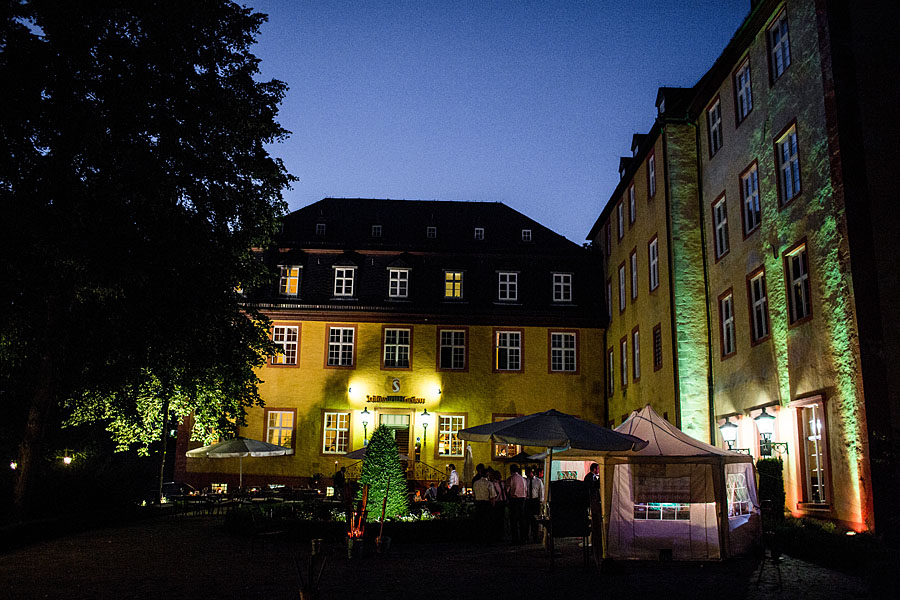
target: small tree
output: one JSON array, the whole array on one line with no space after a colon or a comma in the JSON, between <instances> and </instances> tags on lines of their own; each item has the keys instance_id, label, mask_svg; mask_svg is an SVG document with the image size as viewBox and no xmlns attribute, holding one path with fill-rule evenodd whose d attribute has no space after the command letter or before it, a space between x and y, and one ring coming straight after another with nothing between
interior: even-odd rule
<instances>
[{"instance_id":1,"label":"small tree","mask_svg":"<svg viewBox=\"0 0 900 600\"><path fill-rule=\"evenodd\" d=\"M764 508L768 506L772 508L769 515L763 514L765 519L772 518L775 524L783 520L786 496L784 487L783 472L783 461L779 458L761 458L756 462L757 471L759 475L759 499Z\"/></svg>"},{"instance_id":2,"label":"small tree","mask_svg":"<svg viewBox=\"0 0 900 600\"><path fill-rule=\"evenodd\" d=\"M407 487L400 461L396 443L389 429L383 426L377 428L371 435L364 460L359 484L361 489L357 494L357 500L361 500L363 486L369 485L368 502L366 508L369 520L376 520L380 518L382 502L387 494L386 516L406 515L409 511L407 495Z\"/></svg>"}]
</instances>

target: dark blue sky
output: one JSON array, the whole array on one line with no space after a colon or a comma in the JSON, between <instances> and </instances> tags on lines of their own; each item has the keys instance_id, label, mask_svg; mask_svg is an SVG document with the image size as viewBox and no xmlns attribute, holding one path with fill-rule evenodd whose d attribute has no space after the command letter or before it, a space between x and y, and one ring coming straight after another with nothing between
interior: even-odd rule
<instances>
[{"instance_id":1,"label":"dark blue sky","mask_svg":"<svg viewBox=\"0 0 900 600\"><path fill-rule=\"evenodd\" d=\"M581 244L617 182L618 157L629 154L632 133L646 132L653 123L658 86L692 86L714 62L749 11L750 0L542 2L414 2L254 0L249 5L270 17L254 50L261 60L262 77L285 80L291 87L281 109L280 122L294 133L288 141L271 149L300 180L285 195L292 211L327 196L452 200L501 201Z\"/></svg>"}]
</instances>

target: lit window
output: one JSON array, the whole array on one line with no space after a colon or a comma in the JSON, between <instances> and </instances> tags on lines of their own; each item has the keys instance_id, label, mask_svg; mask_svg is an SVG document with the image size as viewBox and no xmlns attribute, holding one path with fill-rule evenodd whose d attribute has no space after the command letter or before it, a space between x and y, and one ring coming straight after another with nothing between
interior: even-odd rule
<instances>
[{"instance_id":1,"label":"lit window","mask_svg":"<svg viewBox=\"0 0 900 600\"><path fill-rule=\"evenodd\" d=\"M352 367L354 363L355 329L352 327L329 327L328 355L327 360L327 366L338 367Z\"/></svg>"},{"instance_id":2,"label":"lit window","mask_svg":"<svg viewBox=\"0 0 900 600\"><path fill-rule=\"evenodd\" d=\"M729 518L750 514L752 509L752 503L750 497L745 474L743 473L727 473L726 486L728 513Z\"/></svg>"},{"instance_id":3,"label":"lit window","mask_svg":"<svg viewBox=\"0 0 900 600\"><path fill-rule=\"evenodd\" d=\"M760 272L748 279L748 285L751 302L751 329L753 342L757 342L768 336L769 331L767 299L765 276L764 272Z\"/></svg>"},{"instance_id":4,"label":"lit window","mask_svg":"<svg viewBox=\"0 0 900 600\"><path fill-rule=\"evenodd\" d=\"M293 442L294 418L294 411L267 410L267 430L266 441L271 444L286 447L292 447Z\"/></svg>"},{"instance_id":5,"label":"lit window","mask_svg":"<svg viewBox=\"0 0 900 600\"><path fill-rule=\"evenodd\" d=\"M619 276L619 311L622 312L625 310L626 294L625 267L624 263L619 266L618 274Z\"/></svg>"},{"instance_id":6,"label":"lit window","mask_svg":"<svg viewBox=\"0 0 900 600\"><path fill-rule=\"evenodd\" d=\"M607 354L607 366L608 394L610 397L613 396L615 388L614 383L615 379L614 372L614 350L610 348Z\"/></svg>"},{"instance_id":7,"label":"lit window","mask_svg":"<svg viewBox=\"0 0 900 600\"><path fill-rule=\"evenodd\" d=\"M736 93L736 106L738 123L743 121L751 111L753 107L749 57L741 65L735 73L734 82Z\"/></svg>"},{"instance_id":8,"label":"lit window","mask_svg":"<svg viewBox=\"0 0 900 600\"><path fill-rule=\"evenodd\" d=\"M690 521L690 503L634 503L634 520L649 521Z\"/></svg>"},{"instance_id":9,"label":"lit window","mask_svg":"<svg viewBox=\"0 0 900 600\"><path fill-rule=\"evenodd\" d=\"M321 236L325 235L326 229L326 224L324 223L317 223L316 226L316 234L317 236Z\"/></svg>"},{"instance_id":10,"label":"lit window","mask_svg":"<svg viewBox=\"0 0 900 600\"><path fill-rule=\"evenodd\" d=\"M445 271L445 289L444 298L462 298L463 290L462 291L463 273L459 271Z\"/></svg>"},{"instance_id":11,"label":"lit window","mask_svg":"<svg viewBox=\"0 0 900 600\"><path fill-rule=\"evenodd\" d=\"M786 133L776 140L776 148L778 168L778 176L780 200L782 205L786 204L801 193L801 182L800 178L798 144L796 126L791 126Z\"/></svg>"},{"instance_id":12,"label":"lit window","mask_svg":"<svg viewBox=\"0 0 900 600\"><path fill-rule=\"evenodd\" d=\"M497 331L495 335L495 360L494 369L500 371L517 371L521 370L521 355L522 347L521 332L517 331Z\"/></svg>"},{"instance_id":13,"label":"lit window","mask_svg":"<svg viewBox=\"0 0 900 600\"><path fill-rule=\"evenodd\" d=\"M281 348L282 352L271 357L271 364L297 365L297 357L299 330L298 326L273 326L273 341Z\"/></svg>"},{"instance_id":14,"label":"lit window","mask_svg":"<svg viewBox=\"0 0 900 600\"><path fill-rule=\"evenodd\" d=\"M655 159L655 155L651 154L648 159L648 194L651 199L654 196L656 191L656 178Z\"/></svg>"},{"instance_id":15,"label":"lit window","mask_svg":"<svg viewBox=\"0 0 900 600\"><path fill-rule=\"evenodd\" d=\"M743 213L744 232L746 236L760 226L761 218L758 176L758 169L755 162L740 178Z\"/></svg>"},{"instance_id":16,"label":"lit window","mask_svg":"<svg viewBox=\"0 0 900 600\"><path fill-rule=\"evenodd\" d=\"M789 289L788 298L790 313L790 323L793 324L805 319L811 315L810 286L808 270L808 261L805 243L786 255Z\"/></svg>"},{"instance_id":17,"label":"lit window","mask_svg":"<svg viewBox=\"0 0 900 600\"><path fill-rule=\"evenodd\" d=\"M632 224L635 222L636 216L636 206L635 189L633 184L628 188L629 208L629 223Z\"/></svg>"},{"instance_id":18,"label":"lit window","mask_svg":"<svg viewBox=\"0 0 900 600\"><path fill-rule=\"evenodd\" d=\"M617 206L618 230L618 239L621 240L624 236L624 210L623 205L620 201Z\"/></svg>"},{"instance_id":19,"label":"lit window","mask_svg":"<svg viewBox=\"0 0 900 600\"><path fill-rule=\"evenodd\" d=\"M410 368L410 347L411 333L410 329L401 329L389 328L384 330L384 368Z\"/></svg>"},{"instance_id":20,"label":"lit window","mask_svg":"<svg viewBox=\"0 0 900 600\"><path fill-rule=\"evenodd\" d=\"M382 236L382 226L380 225L372 225L372 230L371 234L373 238L381 238Z\"/></svg>"},{"instance_id":21,"label":"lit window","mask_svg":"<svg viewBox=\"0 0 900 600\"><path fill-rule=\"evenodd\" d=\"M522 451L522 446L514 444L493 444L493 457L497 459L508 458L512 458ZM514 418L520 415L508 415L500 416L494 415L492 421L495 423Z\"/></svg>"},{"instance_id":22,"label":"lit window","mask_svg":"<svg viewBox=\"0 0 900 600\"><path fill-rule=\"evenodd\" d=\"M639 380L641 376L640 367L640 340L639 331L636 327L632 332L632 360L633 378L635 381Z\"/></svg>"},{"instance_id":23,"label":"lit window","mask_svg":"<svg viewBox=\"0 0 900 600\"><path fill-rule=\"evenodd\" d=\"M721 354L723 358L730 356L735 353L736 349L735 326L733 299L733 295L730 291L720 298L719 302L721 341Z\"/></svg>"},{"instance_id":24,"label":"lit window","mask_svg":"<svg viewBox=\"0 0 900 600\"><path fill-rule=\"evenodd\" d=\"M662 351L662 346L661 325L659 324L653 328L653 356L654 370L658 370L662 368L663 364Z\"/></svg>"},{"instance_id":25,"label":"lit window","mask_svg":"<svg viewBox=\"0 0 900 600\"><path fill-rule=\"evenodd\" d=\"M389 287L388 294L390 298L407 298L409 289L409 269L389 269Z\"/></svg>"},{"instance_id":26,"label":"lit window","mask_svg":"<svg viewBox=\"0 0 900 600\"><path fill-rule=\"evenodd\" d=\"M720 100L717 98L707 111L708 139L710 156L715 155L723 145L723 137L721 111L721 107Z\"/></svg>"},{"instance_id":27,"label":"lit window","mask_svg":"<svg viewBox=\"0 0 900 600\"><path fill-rule=\"evenodd\" d=\"M438 418L438 455L449 457L462 457L464 454L464 444L458 435L459 431L465 428L465 416L459 415L440 415Z\"/></svg>"},{"instance_id":28,"label":"lit window","mask_svg":"<svg viewBox=\"0 0 900 600\"><path fill-rule=\"evenodd\" d=\"M355 267L334 267L334 296L339 297L352 297L354 293L354 285Z\"/></svg>"},{"instance_id":29,"label":"lit window","mask_svg":"<svg viewBox=\"0 0 900 600\"><path fill-rule=\"evenodd\" d=\"M633 250L630 255L631 281L631 296L632 300L636 299L638 295L638 278L637 257L636 250Z\"/></svg>"},{"instance_id":30,"label":"lit window","mask_svg":"<svg viewBox=\"0 0 900 600\"><path fill-rule=\"evenodd\" d=\"M436 226L427 226L426 229L426 237L429 239L435 239L437 236L437 230Z\"/></svg>"},{"instance_id":31,"label":"lit window","mask_svg":"<svg viewBox=\"0 0 900 600\"><path fill-rule=\"evenodd\" d=\"M525 229L521 230L521 237L522 241L529 242L532 240L532 231L529 229Z\"/></svg>"},{"instance_id":32,"label":"lit window","mask_svg":"<svg viewBox=\"0 0 900 600\"><path fill-rule=\"evenodd\" d=\"M651 292L659 286L659 262L658 239L656 236L649 242L648 249L649 275L649 284Z\"/></svg>"},{"instance_id":33,"label":"lit window","mask_svg":"<svg viewBox=\"0 0 900 600\"><path fill-rule=\"evenodd\" d=\"M783 11L775 20L768 31L768 37L770 57L770 65L771 77L773 82L781 76L791 63L790 44L787 17Z\"/></svg>"},{"instance_id":34,"label":"lit window","mask_svg":"<svg viewBox=\"0 0 900 600\"><path fill-rule=\"evenodd\" d=\"M466 334L465 330L440 330L440 343L439 368L443 370L461 370L466 368Z\"/></svg>"},{"instance_id":35,"label":"lit window","mask_svg":"<svg viewBox=\"0 0 900 600\"><path fill-rule=\"evenodd\" d=\"M498 274L498 299L501 301L517 301L517 279L518 273L510 272L502 272Z\"/></svg>"},{"instance_id":36,"label":"lit window","mask_svg":"<svg viewBox=\"0 0 900 600\"><path fill-rule=\"evenodd\" d=\"M289 265L280 265L279 293L283 296L297 296L299 289L300 267Z\"/></svg>"},{"instance_id":37,"label":"lit window","mask_svg":"<svg viewBox=\"0 0 900 600\"><path fill-rule=\"evenodd\" d=\"M576 333L550 332L551 358L550 370L553 372L577 372Z\"/></svg>"},{"instance_id":38,"label":"lit window","mask_svg":"<svg viewBox=\"0 0 900 600\"><path fill-rule=\"evenodd\" d=\"M483 240L484 238L484 228L476 227L474 230L474 239L477 240Z\"/></svg>"},{"instance_id":39,"label":"lit window","mask_svg":"<svg viewBox=\"0 0 900 600\"><path fill-rule=\"evenodd\" d=\"M349 451L349 424L350 416L349 412L325 412L324 417L323 454L344 454Z\"/></svg>"},{"instance_id":40,"label":"lit window","mask_svg":"<svg viewBox=\"0 0 900 600\"><path fill-rule=\"evenodd\" d=\"M572 302L572 273L552 273L553 287L553 302Z\"/></svg>"},{"instance_id":41,"label":"lit window","mask_svg":"<svg viewBox=\"0 0 900 600\"><path fill-rule=\"evenodd\" d=\"M720 258L726 254L729 250L729 242L726 199L724 195L714 203L713 208L714 231L715 235L714 238L716 258Z\"/></svg>"},{"instance_id":42,"label":"lit window","mask_svg":"<svg viewBox=\"0 0 900 600\"><path fill-rule=\"evenodd\" d=\"M628 384L628 345L627 336L620 339L620 359L621 381L621 386L624 391Z\"/></svg>"},{"instance_id":43,"label":"lit window","mask_svg":"<svg viewBox=\"0 0 900 600\"><path fill-rule=\"evenodd\" d=\"M828 477L827 473L826 426L823 401L819 400L799 407L799 419L802 461L801 466L804 481L803 496L803 502L818 504L828 503L830 494L827 485Z\"/></svg>"}]
</instances>

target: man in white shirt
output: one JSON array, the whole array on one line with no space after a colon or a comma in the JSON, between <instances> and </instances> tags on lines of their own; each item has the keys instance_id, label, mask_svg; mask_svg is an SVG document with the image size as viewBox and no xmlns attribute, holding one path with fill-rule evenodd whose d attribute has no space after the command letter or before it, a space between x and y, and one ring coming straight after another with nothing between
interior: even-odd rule
<instances>
[{"instance_id":1,"label":"man in white shirt","mask_svg":"<svg viewBox=\"0 0 900 600\"><path fill-rule=\"evenodd\" d=\"M488 539L491 532L491 516L492 508L496 495L496 489L492 482L486 477L482 477L473 482L473 489L476 519L479 525L478 529L480 538L485 541Z\"/></svg>"},{"instance_id":2,"label":"man in white shirt","mask_svg":"<svg viewBox=\"0 0 900 600\"><path fill-rule=\"evenodd\" d=\"M513 464L510 468L511 474L507 481L509 509L510 528L512 536L513 543L524 543L527 535L524 519L524 503L526 498L527 492L525 479L521 475L519 465Z\"/></svg>"},{"instance_id":3,"label":"man in white shirt","mask_svg":"<svg viewBox=\"0 0 900 600\"><path fill-rule=\"evenodd\" d=\"M526 469L526 483L525 518L526 522L525 535L527 539L529 531L534 542L540 541L539 534L539 528L537 520L541 513L541 507L544 494L544 487L542 479L536 476L535 470L530 467Z\"/></svg>"},{"instance_id":4,"label":"man in white shirt","mask_svg":"<svg viewBox=\"0 0 900 600\"><path fill-rule=\"evenodd\" d=\"M454 464L449 464L449 469L450 471L448 485L451 494L455 495L459 493L459 477L456 468Z\"/></svg>"}]
</instances>

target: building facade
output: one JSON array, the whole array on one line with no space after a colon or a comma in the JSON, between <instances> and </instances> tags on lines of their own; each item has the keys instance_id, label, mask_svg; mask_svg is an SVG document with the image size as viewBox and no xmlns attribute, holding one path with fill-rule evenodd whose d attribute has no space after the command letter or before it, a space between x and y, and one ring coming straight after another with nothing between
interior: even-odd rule
<instances>
[{"instance_id":1,"label":"building facade","mask_svg":"<svg viewBox=\"0 0 900 600\"><path fill-rule=\"evenodd\" d=\"M895 306L896 298L866 280L877 272L873 240L883 237L881 227L896 231L896 211L873 212L872 191L884 173L864 166L882 157L870 147L879 136L872 121L866 130L859 118L866 110L858 91L873 85L872 76L858 75L852 62L870 54L865 33L875 28L875 19L830 2L812 0L762 1L752 3L750 13L718 60L693 88L662 88L657 98L658 119L648 135L635 137L632 156L621 162L622 181L588 236L603 249L603 266L613 294L609 333L606 339L610 422L647 403L675 413L671 420L695 437L762 456L777 455L783 459L788 508L796 515L829 519L855 530L873 530L880 496L882 527L889 527L888 503L896 476L887 464L896 449L897 399L883 371L888 325L880 313ZM637 377L635 343L628 333L654 327L657 321L672 340L671 368L659 371L669 389L645 385L645 374L657 357L643 352ZM660 208L640 201L650 171L659 172ZM641 285L655 279L654 268L665 269L658 279L670 281L669 298L645 293ZM657 260L647 244L656 235L666 238ZM874 57L873 64L885 66L886 58ZM872 414L884 420L872 429ZM637 203L630 199L631 189L638 189Z\"/></svg>"},{"instance_id":2,"label":"building facade","mask_svg":"<svg viewBox=\"0 0 900 600\"><path fill-rule=\"evenodd\" d=\"M240 435L293 447L293 456L244 461L244 484L303 484L318 473L328 478L338 467L354 465L344 454L363 447L375 427L387 426L408 458L409 478L420 480L446 479L447 464L455 463L461 473L467 444L456 436L462 428L553 408L597 421L602 412L602 296L592 272L592 253L500 203L409 201L328 198L287 215L277 247L262 255L279 279L271 289L247 291L247 302L271 319L273 340L283 349L259 373L265 407L250 411ZM223 470L219 461L190 459L183 466L187 480L202 486L235 480L237 464ZM500 467L522 449L514 446L474 444L473 460Z\"/></svg>"}]
</instances>

